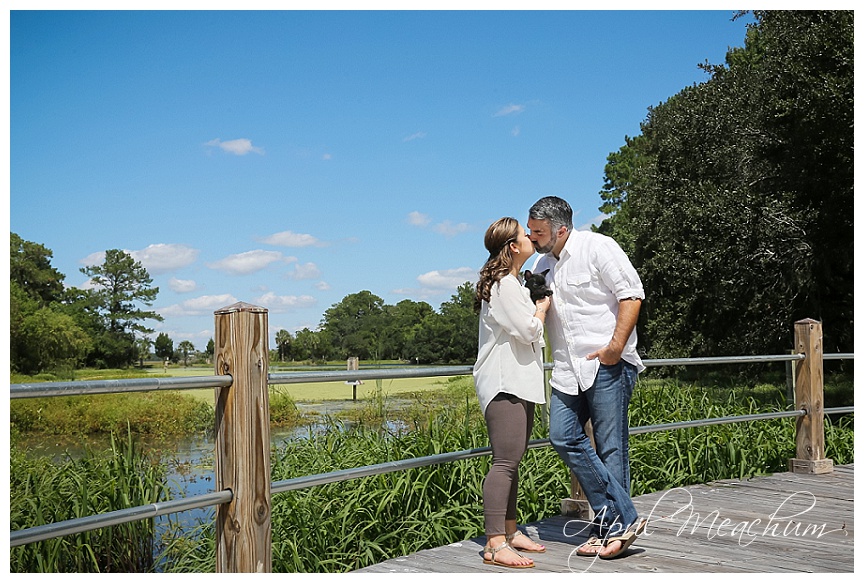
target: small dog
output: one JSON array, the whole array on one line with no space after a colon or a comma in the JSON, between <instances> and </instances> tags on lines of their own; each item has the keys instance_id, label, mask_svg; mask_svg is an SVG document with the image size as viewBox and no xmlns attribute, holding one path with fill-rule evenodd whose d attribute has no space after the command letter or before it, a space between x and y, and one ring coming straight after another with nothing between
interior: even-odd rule
<instances>
[{"instance_id":1,"label":"small dog","mask_svg":"<svg viewBox=\"0 0 864 583\"><path fill-rule=\"evenodd\" d=\"M536 303L539 300L553 294L550 288L547 286L545 277L549 270L549 269L539 273L533 273L529 270L527 270L523 273L525 282L524 284L530 291L530 296L532 301Z\"/></svg>"}]
</instances>

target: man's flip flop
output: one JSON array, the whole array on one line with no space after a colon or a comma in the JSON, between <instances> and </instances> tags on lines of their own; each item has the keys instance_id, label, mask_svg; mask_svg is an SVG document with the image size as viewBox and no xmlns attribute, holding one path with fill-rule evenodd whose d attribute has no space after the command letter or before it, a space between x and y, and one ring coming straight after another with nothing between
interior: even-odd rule
<instances>
[{"instance_id":1,"label":"man's flip flop","mask_svg":"<svg viewBox=\"0 0 864 583\"><path fill-rule=\"evenodd\" d=\"M603 541L596 537L592 536L584 543L577 548L576 552L577 556L590 557L595 557L599 555L599 553L604 547ZM594 552L587 552L586 547L594 550Z\"/></svg>"},{"instance_id":2,"label":"man's flip flop","mask_svg":"<svg viewBox=\"0 0 864 583\"><path fill-rule=\"evenodd\" d=\"M617 541L621 543L619 549L607 555L599 555L601 559L613 559L619 556L626 551L629 547L637 538L636 532L625 532L622 536L610 537L605 541L605 547Z\"/></svg>"}]
</instances>

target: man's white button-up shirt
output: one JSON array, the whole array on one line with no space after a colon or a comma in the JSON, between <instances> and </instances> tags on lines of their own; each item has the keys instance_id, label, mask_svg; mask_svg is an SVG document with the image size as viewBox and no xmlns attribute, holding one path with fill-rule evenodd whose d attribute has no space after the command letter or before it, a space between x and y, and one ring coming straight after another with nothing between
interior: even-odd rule
<instances>
[{"instance_id":1,"label":"man's white button-up shirt","mask_svg":"<svg viewBox=\"0 0 864 583\"><path fill-rule=\"evenodd\" d=\"M644 299L645 295L641 281L630 260L614 240L602 234L586 231L571 231L558 259L551 253L539 257L532 271L539 272L549 269L546 279L553 292L551 305L546 324L554 365L550 384L563 393L574 395L593 386L600 360L586 361L585 356L608 345L616 326L619 301L634 298ZM637 338L635 328L627 341L621 358L636 366L639 373L645 368L637 352Z\"/></svg>"}]
</instances>

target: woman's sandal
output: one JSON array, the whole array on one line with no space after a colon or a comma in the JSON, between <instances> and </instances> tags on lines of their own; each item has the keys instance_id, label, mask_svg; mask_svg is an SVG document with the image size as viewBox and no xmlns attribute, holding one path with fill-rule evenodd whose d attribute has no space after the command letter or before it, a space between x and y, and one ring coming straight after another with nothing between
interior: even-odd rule
<instances>
[{"instance_id":1,"label":"woman's sandal","mask_svg":"<svg viewBox=\"0 0 864 583\"><path fill-rule=\"evenodd\" d=\"M520 535L524 536L526 538L531 542L535 544L539 544L534 541L526 534L519 530L518 530L513 533L505 536L505 540L511 548L515 550L520 552L535 553L546 553L546 548L542 545L539 546L543 548L535 550L534 549L520 548L515 547L512 543L514 538Z\"/></svg>"},{"instance_id":2,"label":"woman's sandal","mask_svg":"<svg viewBox=\"0 0 864 583\"><path fill-rule=\"evenodd\" d=\"M600 551L604 548L604 544L602 540L594 536L592 536L584 543L577 548L576 553L578 556L589 557L595 557L599 555ZM590 552L586 549L593 549Z\"/></svg>"},{"instance_id":3,"label":"woman's sandal","mask_svg":"<svg viewBox=\"0 0 864 583\"><path fill-rule=\"evenodd\" d=\"M601 559L613 559L619 556L626 551L637 538L637 534L631 530L630 532L626 532L620 536L610 537L605 540L605 547L615 542L620 542L621 546L615 551L606 555L601 554L599 555Z\"/></svg>"},{"instance_id":4,"label":"woman's sandal","mask_svg":"<svg viewBox=\"0 0 864 583\"><path fill-rule=\"evenodd\" d=\"M532 568L535 566L532 560L531 564L523 565L519 565L503 563L495 559L495 554L504 549L508 549L521 557L523 556L510 546L506 541L494 548L489 547L488 545L483 549L484 555L484 564L495 565L510 568L522 569L523 568ZM491 559L485 559L485 553L491 553Z\"/></svg>"}]
</instances>

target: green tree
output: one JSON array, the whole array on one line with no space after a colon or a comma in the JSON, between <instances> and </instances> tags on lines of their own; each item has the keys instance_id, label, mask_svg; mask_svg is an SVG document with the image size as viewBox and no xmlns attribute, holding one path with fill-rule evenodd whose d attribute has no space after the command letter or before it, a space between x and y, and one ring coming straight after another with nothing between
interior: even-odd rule
<instances>
[{"instance_id":1,"label":"green tree","mask_svg":"<svg viewBox=\"0 0 864 583\"><path fill-rule=\"evenodd\" d=\"M326 310L321 323L321 331L326 333L334 342L332 346L338 358L344 359L355 356L361 359L378 359L381 352L382 319L384 303L383 299L365 290L354 294L350 294Z\"/></svg>"},{"instance_id":2,"label":"green tree","mask_svg":"<svg viewBox=\"0 0 864 583\"><path fill-rule=\"evenodd\" d=\"M476 360L478 345L478 316L473 308L474 296L474 286L469 282L464 282L450 300L441 304L440 311L427 314L407 346L407 351L420 363L469 364Z\"/></svg>"},{"instance_id":3,"label":"green tree","mask_svg":"<svg viewBox=\"0 0 864 583\"><path fill-rule=\"evenodd\" d=\"M215 351L215 344L213 338L210 338L206 346L205 352L208 357L208 358L212 359L214 357Z\"/></svg>"},{"instance_id":4,"label":"green tree","mask_svg":"<svg viewBox=\"0 0 864 583\"><path fill-rule=\"evenodd\" d=\"M174 353L174 347L173 342L167 334L161 331L157 336L154 345L154 351L156 356L161 360L173 358Z\"/></svg>"},{"instance_id":5,"label":"green tree","mask_svg":"<svg viewBox=\"0 0 864 583\"><path fill-rule=\"evenodd\" d=\"M478 340L479 316L474 310L475 289L471 282L465 282L457 288L456 292L449 301L442 303L440 310L442 321L449 337L447 353L443 356L448 362L465 364L472 363L476 360L478 348Z\"/></svg>"},{"instance_id":6,"label":"green tree","mask_svg":"<svg viewBox=\"0 0 864 583\"><path fill-rule=\"evenodd\" d=\"M188 361L189 355L195 353L195 348L192 342L188 340L184 340L179 343L178 347L178 351L182 356L184 367L188 365Z\"/></svg>"},{"instance_id":7,"label":"green tree","mask_svg":"<svg viewBox=\"0 0 864 583\"><path fill-rule=\"evenodd\" d=\"M42 307L22 319L16 340L16 368L21 372L29 374L50 369L60 369L67 370L74 369L91 348L91 338L66 314L55 311L47 307Z\"/></svg>"},{"instance_id":8,"label":"green tree","mask_svg":"<svg viewBox=\"0 0 864 583\"><path fill-rule=\"evenodd\" d=\"M10 235L10 281L15 282L31 297L35 299L43 306L59 300L62 296L64 275L51 266L52 251L40 244L24 240L13 231Z\"/></svg>"},{"instance_id":9,"label":"green tree","mask_svg":"<svg viewBox=\"0 0 864 583\"><path fill-rule=\"evenodd\" d=\"M608 159L602 209L616 213L598 229L615 237L630 253L645 285L647 297L640 319L640 339L653 357L722 354L762 354L789 349L792 321L813 316L825 323L826 343L835 350L852 351L852 248L853 62L852 11L756 11L743 48L730 49L724 66L703 65L710 78L707 82L689 87L649 111L640 135Z\"/></svg>"},{"instance_id":10,"label":"green tree","mask_svg":"<svg viewBox=\"0 0 864 583\"><path fill-rule=\"evenodd\" d=\"M308 328L304 328L296 333L295 338L292 345L294 358L298 360L325 360L330 352L329 337L323 330L313 331Z\"/></svg>"},{"instance_id":11,"label":"green tree","mask_svg":"<svg viewBox=\"0 0 864 583\"><path fill-rule=\"evenodd\" d=\"M275 340L277 347L277 352L279 360L284 362L290 358L293 339L292 335L287 330L281 329L276 332Z\"/></svg>"},{"instance_id":12,"label":"green tree","mask_svg":"<svg viewBox=\"0 0 864 583\"><path fill-rule=\"evenodd\" d=\"M143 337L136 338L135 343L139 364L142 368L144 365L144 361L150 357L150 351L154 343L147 337Z\"/></svg>"},{"instance_id":13,"label":"green tree","mask_svg":"<svg viewBox=\"0 0 864 583\"><path fill-rule=\"evenodd\" d=\"M65 276L51 265L52 251L42 245L24 240L15 233L10 233L10 302L9 306L10 364L12 369L27 374L33 374L44 370L57 369L67 370L78 365L92 348L92 338L76 319L67 312L61 302L65 295L63 284Z\"/></svg>"},{"instance_id":14,"label":"green tree","mask_svg":"<svg viewBox=\"0 0 864 583\"><path fill-rule=\"evenodd\" d=\"M106 250L104 262L100 265L83 267L80 271L90 277L94 287L93 294L97 301L98 311L105 325L105 332L96 339L97 350L101 353L101 358L106 366L126 366L132 363L135 357L134 342L134 333L147 334L154 332L141 323L149 319L160 321L164 320L158 313L141 309L138 304L151 306L159 291L159 287L152 287L152 280L144 267L121 249Z\"/></svg>"},{"instance_id":15,"label":"green tree","mask_svg":"<svg viewBox=\"0 0 864 583\"><path fill-rule=\"evenodd\" d=\"M383 328L379 336L381 340L383 353L381 358L411 360L416 358L409 348L422 323L427 316L434 313L434 309L426 302L417 302L407 299L399 302L394 306L388 305L384 307Z\"/></svg>"},{"instance_id":16,"label":"green tree","mask_svg":"<svg viewBox=\"0 0 864 583\"><path fill-rule=\"evenodd\" d=\"M598 209L605 214L610 215L596 230L615 239L628 255L632 256L634 251L633 235L629 228L630 218L628 200L629 193L633 190L640 173L640 167L645 161L645 137L640 135L633 138L625 135L625 144L619 151L609 154L604 171L604 186L600 193L603 203Z\"/></svg>"}]
</instances>

